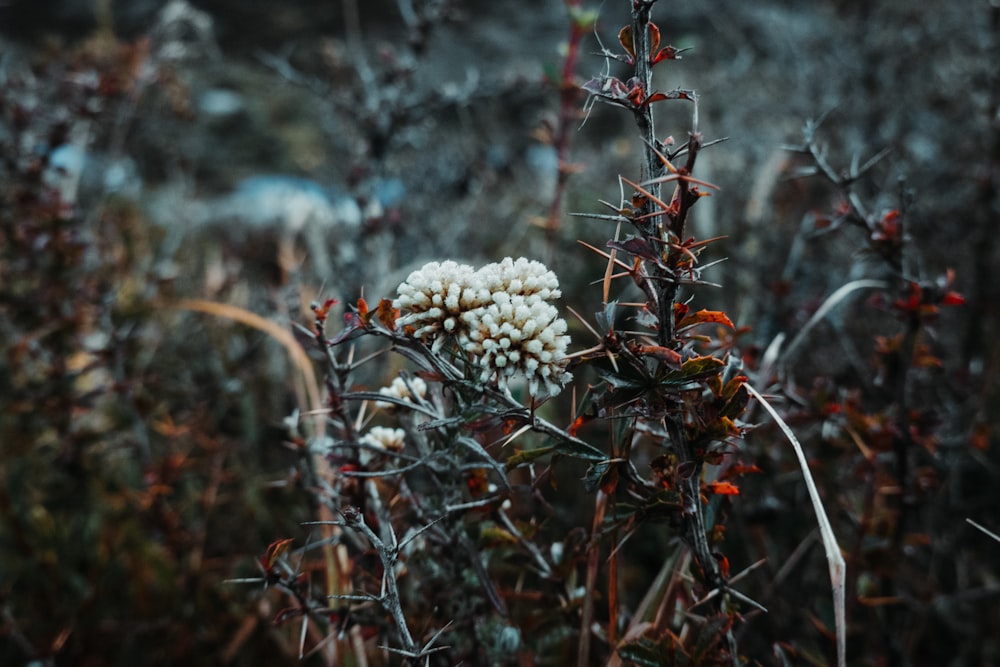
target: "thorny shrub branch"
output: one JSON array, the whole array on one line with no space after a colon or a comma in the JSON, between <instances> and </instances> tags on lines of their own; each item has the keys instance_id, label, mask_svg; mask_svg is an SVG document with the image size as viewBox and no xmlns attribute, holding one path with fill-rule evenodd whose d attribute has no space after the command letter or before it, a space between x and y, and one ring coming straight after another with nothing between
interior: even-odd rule
<instances>
[{"instance_id":1,"label":"thorny shrub branch","mask_svg":"<svg viewBox=\"0 0 1000 667\"><path fill-rule=\"evenodd\" d=\"M636 189L631 206L624 205L620 213L639 233L625 244L611 246L634 255L636 267L629 273L647 296L644 312L655 315L656 346L660 359L647 355L654 360L654 378L670 372L673 365L692 363L691 346L677 336L678 312L687 308L678 302L679 288L685 282L698 282L699 275L691 242L684 239L689 210L702 195L692 175L703 140L698 128L697 95L692 91L653 92L652 71L657 63L678 58L678 51L670 45L660 49L660 30L649 18L655 1L632 1L632 22L618 34L625 55L611 55L633 67L633 76L625 82L607 75L591 81L584 87L599 100L631 110L644 146L640 184L632 184ZM711 525L707 525L702 489L705 454L692 439L690 399L685 391L665 392L661 397L668 404L649 416L660 422L663 446L675 460L674 465L685 473L678 476L681 532L694 557L695 566L710 590L726 590L726 577L708 540ZM652 103L670 99L690 100L694 106L692 128L685 146L686 161L676 168L667 154L671 140L660 141L656 134ZM726 646L732 665L740 664L730 623L725 629ZM661 194L661 185L674 181L676 189L668 203ZM713 598L717 612L726 613L725 595ZM646 371L647 358L633 360L634 365ZM589 649L582 641L581 656Z\"/></svg>"}]
</instances>

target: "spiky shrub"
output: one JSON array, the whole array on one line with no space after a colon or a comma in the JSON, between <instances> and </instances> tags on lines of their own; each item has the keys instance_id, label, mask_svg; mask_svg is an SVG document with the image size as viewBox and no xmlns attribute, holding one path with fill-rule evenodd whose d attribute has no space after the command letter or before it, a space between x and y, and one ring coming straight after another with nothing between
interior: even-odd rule
<instances>
[{"instance_id":1,"label":"spiky shrub","mask_svg":"<svg viewBox=\"0 0 1000 667\"><path fill-rule=\"evenodd\" d=\"M702 256L713 240L694 240L687 223L692 209L714 186L695 177L699 154L708 145L698 127L698 95L690 90L654 91L652 69L678 59L678 49L660 44L660 31L649 19L654 1L632 1L632 23L619 31L620 51L604 53L629 68L629 77L597 76L582 86L591 99L620 107L633 116L642 143L640 178L619 180L626 197L597 217L615 230L602 249L590 246L605 262L601 307L590 324L581 318L579 333L594 340L571 351L567 325L555 304L561 293L556 276L538 261L508 258L478 269L452 260L427 263L373 308L359 299L338 331L327 322L335 301L317 304L311 334L326 358L326 395L318 411L294 421L293 441L302 454L302 474L319 507L318 536L294 551L288 538L274 542L260 560L265 581L288 594L293 603L277 620L300 620L301 647L345 663L372 661L430 664L527 662L588 665L607 660L647 665L742 665L740 633L763 607L739 589L743 574L733 575L723 547L743 475L761 470L739 444L746 440L751 399L776 421L795 454L820 526L833 590L832 618L819 650L844 664L846 639L844 561L800 443L756 385L778 394L783 388L772 358L745 367L738 347L747 329L737 328L724 312L697 308L695 287L704 284ZM841 218L867 229L869 247L895 271L900 282L863 285L904 292L891 306L908 325L901 338L884 339L879 358L913 359L920 329L939 307L961 301L949 289L907 279L899 264L897 214L872 216L846 190L860 173L836 182L846 191ZM657 136L654 106L672 99L692 104L692 122L685 142ZM630 562L649 558L639 541L653 536L664 549L643 584L622 583ZM406 367L375 392L357 383L386 354L400 358ZM561 504L567 478L577 476L594 506L583 518ZM556 398L572 380L582 392L567 415ZM826 175L836 178L809 136L803 149ZM913 443L904 441L895 449L905 470ZM793 649L774 636L773 650L786 655ZM322 552L322 565L309 568L307 555ZM307 573L323 569L322 586ZM754 657L765 650L750 639Z\"/></svg>"},{"instance_id":2,"label":"spiky shrub","mask_svg":"<svg viewBox=\"0 0 1000 667\"><path fill-rule=\"evenodd\" d=\"M685 237L687 214L709 186L691 175L703 141L696 127L678 148L655 139L651 105L670 98L697 102L693 92L654 93L649 85L652 66L676 58L673 47L658 48L659 30L648 19L648 7L636 5L634 25L622 31L623 59L636 73L627 83L605 76L584 87L593 96L633 112L646 145L641 182L622 181L636 192L605 216L617 229L608 246L603 305L594 325L582 323L597 338L589 348L569 354L568 327L554 302L561 294L556 276L538 261L508 258L478 269L451 261L428 263L403 281L394 300L384 299L372 310L360 299L340 331L329 333L327 316L335 302L318 305L312 334L327 357L325 423L302 420L300 442L309 483L322 510L327 584L319 591L290 564L287 541L276 542L261 560L266 580L291 594L296 604L281 618L302 617L304 632L314 620L327 626L327 637L312 649L357 657L371 652L367 636L416 662L440 652L442 659L505 662L518 655L563 661L574 655L580 665L616 647L621 656L639 660L650 651L683 656L701 646L701 664L738 661L733 629L737 613L725 559L716 548L725 529L711 518L719 498L735 493L740 467L728 464L749 396L732 350L734 327L723 312L694 309L681 299L687 286L701 283L700 253L708 245ZM655 589L640 605L640 613L624 612L616 576L628 551L617 548L644 525L665 523L681 538L697 583ZM584 487L596 496L590 529L565 524L551 515L555 463L566 458L585 461ZM543 406L570 382L573 366L598 379L581 403L582 409L558 426L542 418ZM403 357L408 367L380 391L362 391L354 383L363 366L387 352ZM627 302L609 297L622 277L638 288L642 300ZM680 609L706 599L697 621L655 610ZM578 434L608 432L608 447L596 447ZM665 561L664 573L684 570L677 553ZM376 355L359 353L372 340L384 341ZM660 196L664 183L675 187L671 197ZM603 646L591 648L597 627Z\"/></svg>"}]
</instances>

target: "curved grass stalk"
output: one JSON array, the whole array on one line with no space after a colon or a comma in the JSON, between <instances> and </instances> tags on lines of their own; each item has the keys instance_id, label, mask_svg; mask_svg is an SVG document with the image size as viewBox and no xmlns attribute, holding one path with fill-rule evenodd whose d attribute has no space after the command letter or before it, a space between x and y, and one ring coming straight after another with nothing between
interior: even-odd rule
<instances>
[{"instance_id":1,"label":"curved grass stalk","mask_svg":"<svg viewBox=\"0 0 1000 667\"><path fill-rule=\"evenodd\" d=\"M801 444L791 429L774 408L751 384L745 383L748 392L759 402L775 421L793 447L802 472L813 508L815 512L827 560L832 588L836 631L838 667L846 667L846 626L845 595L846 565L811 473Z\"/></svg>"}]
</instances>

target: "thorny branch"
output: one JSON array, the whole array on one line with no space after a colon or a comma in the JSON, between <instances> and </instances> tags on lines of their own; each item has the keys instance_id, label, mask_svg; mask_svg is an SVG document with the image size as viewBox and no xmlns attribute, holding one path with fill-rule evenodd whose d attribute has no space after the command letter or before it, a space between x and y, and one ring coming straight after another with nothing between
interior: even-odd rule
<instances>
[{"instance_id":1,"label":"thorny branch","mask_svg":"<svg viewBox=\"0 0 1000 667\"><path fill-rule=\"evenodd\" d=\"M691 91L677 91L665 94L652 92L652 70L658 59L677 57L673 46L659 52L659 29L650 22L650 13L657 0L631 0L631 26L622 30L619 38L628 53L623 59L634 66L633 77L626 83L607 77L592 83L587 89L598 98L631 110L644 146L641 168L641 184L632 200L639 203L627 217L642 237L645 256L637 258L636 267L628 271L647 294L646 310L656 314L657 342L665 357L673 353L679 358L684 344L676 338L675 319L679 289L684 282L684 264L694 256L684 245L686 224L690 209L699 196L692 176L703 141L698 128L697 95ZM709 543L701 487L704 462L702 453L695 450L687 435L683 405L679 402L661 417L664 443L687 473L680 478L682 535L694 558L694 565L706 585L712 590L726 591L727 583ZM652 102L665 99L688 99L695 105L688 142L671 156L656 136ZM729 623L725 632L725 642L733 665L740 664L736 642ZM717 613L726 614L725 595L715 595L709 600ZM661 185L670 181L677 181L671 199L663 199ZM676 167L670 162L683 151L686 159L682 167ZM585 656L590 645L581 637L580 655ZM664 370L670 367L662 358L657 364ZM654 258L651 252L662 252L666 257ZM618 355L626 354L626 347Z\"/></svg>"}]
</instances>

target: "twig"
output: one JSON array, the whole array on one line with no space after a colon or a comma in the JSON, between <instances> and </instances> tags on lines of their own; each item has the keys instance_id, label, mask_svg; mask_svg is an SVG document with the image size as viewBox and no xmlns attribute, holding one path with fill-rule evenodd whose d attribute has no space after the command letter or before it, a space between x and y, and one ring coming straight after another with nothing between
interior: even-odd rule
<instances>
[{"instance_id":1,"label":"twig","mask_svg":"<svg viewBox=\"0 0 1000 667\"><path fill-rule=\"evenodd\" d=\"M595 501L595 510L590 541L588 547L588 555L585 587L577 661L578 667L587 667L590 663L590 650L594 609L595 589L599 564L600 544L598 538L601 532L600 527L603 522L609 496L599 489Z\"/></svg>"},{"instance_id":2,"label":"twig","mask_svg":"<svg viewBox=\"0 0 1000 667\"><path fill-rule=\"evenodd\" d=\"M999 542L1000 542L1000 535L997 534L989 530L983 526L969 518L966 518L966 522L979 530L990 537Z\"/></svg>"}]
</instances>

